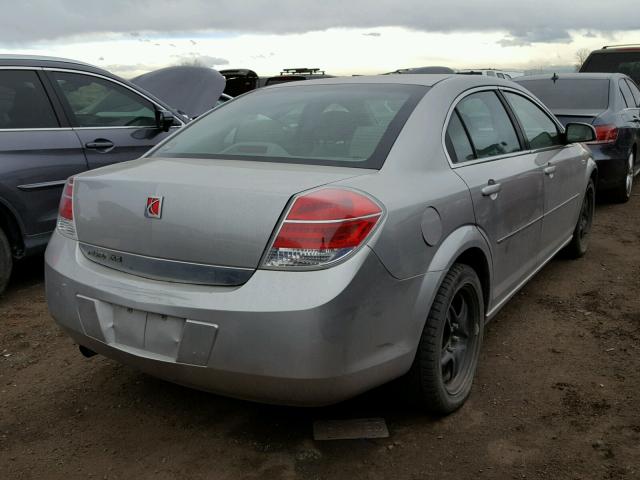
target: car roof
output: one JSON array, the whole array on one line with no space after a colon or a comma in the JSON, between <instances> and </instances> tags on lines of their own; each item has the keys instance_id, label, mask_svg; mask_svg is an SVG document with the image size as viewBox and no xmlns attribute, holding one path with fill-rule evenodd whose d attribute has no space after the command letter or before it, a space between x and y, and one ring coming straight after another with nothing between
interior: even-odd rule
<instances>
[{"instance_id":1,"label":"car roof","mask_svg":"<svg viewBox=\"0 0 640 480\"><path fill-rule=\"evenodd\" d=\"M620 73L558 73L560 74L543 74L522 76L514 78L514 82L521 82L531 80L553 80L554 76L555 75L556 79L567 80L583 80L587 79L591 80L602 79L629 78L627 75Z\"/></svg>"},{"instance_id":2,"label":"car roof","mask_svg":"<svg viewBox=\"0 0 640 480\"><path fill-rule=\"evenodd\" d=\"M500 79L496 77L474 76L451 74L388 74L384 75L347 77L338 77L308 80L304 82L292 82L273 85L265 88L295 88L301 86L317 85L360 84L384 84L415 85L431 87L441 82L455 81L468 87L497 85L504 86L513 86L512 81Z\"/></svg>"},{"instance_id":3,"label":"car roof","mask_svg":"<svg viewBox=\"0 0 640 480\"><path fill-rule=\"evenodd\" d=\"M131 88L145 94L149 98L158 104L175 112L175 109L170 106L163 100L158 98L154 95L142 88L108 71L90 64L75 60L57 57L32 55L12 54L0 54L0 67L12 67L53 68L73 70L101 75L126 85Z\"/></svg>"},{"instance_id":4,"label":"car roof","mask_svg":"<svg viewBox=\"0 0 640 480\"><path fill-rule=\"evenodd\" d=\"M611 53L634 52L640 52L640 44L630 44L626 45L615 45L605 46L600 49L596 50L590 53Z\"/></svg>"},{"instance_id":5,"label":"car roof","mask_svg":"<svg viewBox=\"0 0 640 480\"><path fill-rule=\"evenodd\" d=\"M5 63L5 61L8 63L12 63L14 61L21 61L37 63L44 62L56 62L67 63L85 66L87 67L98 68L93 65L83 62L71 59L59 57L36 55L8 54L0 54L0 62Z\"/></svg>"}]
</instances>

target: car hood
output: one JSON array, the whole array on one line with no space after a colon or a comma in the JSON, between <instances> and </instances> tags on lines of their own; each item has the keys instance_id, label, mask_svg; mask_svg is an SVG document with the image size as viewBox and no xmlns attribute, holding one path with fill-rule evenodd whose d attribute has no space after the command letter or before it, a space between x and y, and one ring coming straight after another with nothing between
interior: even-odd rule
<instances>
[{"instance_id":1,"label":"car hood","mask_svg":"<svg viewBox=\"0 0 640 480\"><path fill-rule=\"evenodd\" d=\"M213 68L192 66L176 66L165 68L147 73L132 79L132 83L144 89L169 105L192 118L199 116L215 106L225 87L225 78Z\"/></svg>"}]
</instances>

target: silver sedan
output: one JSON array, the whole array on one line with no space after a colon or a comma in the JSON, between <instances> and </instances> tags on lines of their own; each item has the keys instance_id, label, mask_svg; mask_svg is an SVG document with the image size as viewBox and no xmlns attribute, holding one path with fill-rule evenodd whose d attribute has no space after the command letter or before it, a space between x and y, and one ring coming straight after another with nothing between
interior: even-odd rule
<instances>
[{"instance_id":1,"label":"silver sedan","mask_svg":"<svg viewBox=\"0 0 640 480\"><path fill-rule=\"evenodd\" d=\"M592 126L570 123L565 129L537 99L517 84L495 78L449 75L404 75L297 82L261 89L231 101L192 123L138 160L83 173L68 181L61 201L57 229L46 252L46 285L49 308L56 322L90 355L96 352L177 383L239 398L289 405L320 405L338 402L401 376L415 400L434 413L446 414L459 408L470 394L485 325L518 290L562 248L575 258L585 254L594 211L594 186L597 170L589 152L579 143L595 138Z\"/></svg>"}]
</instances>

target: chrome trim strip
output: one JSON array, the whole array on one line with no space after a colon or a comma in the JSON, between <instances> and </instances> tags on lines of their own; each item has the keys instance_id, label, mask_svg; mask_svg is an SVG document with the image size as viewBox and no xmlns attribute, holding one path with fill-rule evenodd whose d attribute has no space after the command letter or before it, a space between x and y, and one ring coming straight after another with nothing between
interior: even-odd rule
<instances>
[{"instance_id":1,"label":"chrome trim strip","mask_svg":"<svg viewBox=\"0 0 640 480\"><path fill-rule=\"evenodd\" d=\"M91 127L74 127L73 130L114 130L119 129L117 130L128 129L136 129L138 130L143 129L158 130L158 126L95 126ZM170 127L170 129L178 129L182 127L175 125Z\"/></svg>"},{"instance_id":2,"label":"chrome trim strip","mask_svg":"<svg viewBox=\"0 0 640 480\"><path fill-rule=\"evenodd\" d=\"M34 71L38 70L42 70L42 67L38 66L31 66L17 65L13 66L9 65L2 65L4 66L0 66L0 70L30 70Z\"/></svg>"},{"instance_id":3,"label":"chrome trim strip","mask_svg":"<svg viewBox=\"0 0 640 480\"><path fill-rule=\"evenodd\" d=\"M370 218L379 217L382 215L382 211L379 213L371 214L362 216L342 219L330 220L284 220L283 223L300 224L323 224L340 223L359 220Z\"/></svg>"},{"instance_id":4,"label":"chrome trim strip","mask_svg":"<svg viewBox=\"0 0 640 480\"><path fill-rule=\"evenodd\" d=\"M49 128L8 128L6 129L0 128L0 133L5 132L11 132L34 131L72 131L73 129L69 127L51 127Z\"/></svg>"},{"instance_id":5,"label":"chrome trim strip","mask_svg":"<svg viewBox=\"0 0 640 480\"><path fill-rule=\"evenodd\" d=\"M30 184L20 185L16 187L19 189L25 191L35 190L42 189L58 187L64 186L67 180L60 180L59 181L55 181L43 182Z\"/></svg>"},{"instance_id":6,"label":"chrome trim strip","mask_svg":"<svg viewBox=\"0 0 640 480\"><path fill-rule=\"evenodd\" d=\"M524 230L538 222L544 218L544 215L540 215L540 216L531 221L512 232L501 238L497 240L497 244L499 244Z\"/></svg>"},{"instance_id":7,"label":"chrome trim strip","mask_svg":"<svg viewBox=\"0 0 640 480\"><path fill-rule=\"evenodd\" d=\"M572 241L573 236L571 236L566 240L543 262L535 269L524 279L507 295L501 301L485 314L485 317L488 319L494 316L521 288L547 264L550 260L568 244Z\"/></svg>"},{"instance_id":8,"label":"chrome trim strip","mask_svg":"<svg viewBox=\"0 0 640 480\"><path fill-rule=\"evenodd\" d=\"M579 197L580 197L581 193L577 193L571 197L567 200L553 208L549 211L545 212L545 216L549 215L565 205Z\"/></svg>"},{"instance_id":9,"label":"chrome trim strip","mask_svg":"<svg viewBox=\"0 0 640 480\"><path fill-rule=\"evenodd\" d=\"M213 265L159 258L124 252L96 246L84 243L79 243L80 252L89 260L109 268L145 278L163 281L204 285L235 286L244 284L253 274L255 269L240 267L233 267Z\"/></svg>"}]
</instances>

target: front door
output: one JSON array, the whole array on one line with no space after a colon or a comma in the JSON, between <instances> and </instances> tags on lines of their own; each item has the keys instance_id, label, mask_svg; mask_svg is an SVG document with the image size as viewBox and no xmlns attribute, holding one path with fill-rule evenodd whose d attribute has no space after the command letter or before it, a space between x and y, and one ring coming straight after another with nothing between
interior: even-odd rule
<instances>
[{"instance_id":1,"label":"front door","mask_svg":"<svg viewBox=\"0 0 640 480\"><path fill-rule=\"evenodd\" d=\"M535 163L540 166L544 175L544 215L541 240L540 261L543 262L558 251L571 237L577 221L582 199L585 166L587 155L584 150L574 145L565 145L558 125L544 109L529 98L520 93L505 90L504 94L520 125L527 144Z\"/></svg>"},{"instance_id":2,"label":"front door","mask_svg":"<svg viewBox=\"0 0 640 480\"><path fill-rule=\"evenodd\" d=\"M84 148L88 164L91 169L114 163L135 159L141 156L169 134L157 127L156 108L152 102L135 91L107 78L86 73L73 73L53 70L48 72L52 82L57 89L75 131Z\"/></svg>"}]
</instances>

